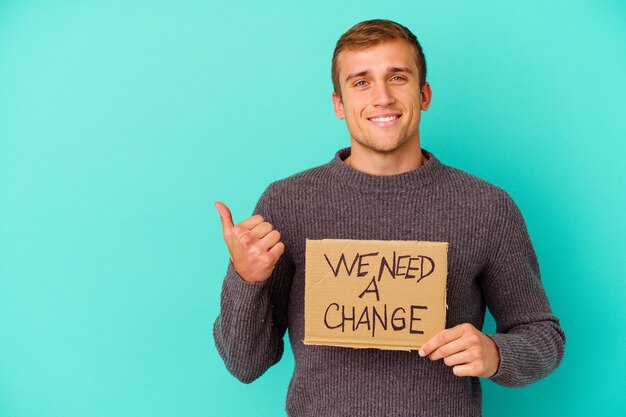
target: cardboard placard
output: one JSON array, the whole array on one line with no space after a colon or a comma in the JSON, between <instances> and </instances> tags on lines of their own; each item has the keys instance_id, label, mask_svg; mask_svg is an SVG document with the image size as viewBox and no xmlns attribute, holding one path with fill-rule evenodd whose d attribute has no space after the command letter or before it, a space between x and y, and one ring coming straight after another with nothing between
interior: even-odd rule
<instances>
[{"instance_id":1,"label":"cardboard placard","mask_svg":"<svg viewBox=\"0 0 626 417\"><path fill-rule=\"evenodd\" d=\"M305 293L305 344L361 348L375 348L389 350L416 350L430 338L445 328L448 242L390 241L323 239L325 240L306 240Z\"/></svg>"}]
</instances>

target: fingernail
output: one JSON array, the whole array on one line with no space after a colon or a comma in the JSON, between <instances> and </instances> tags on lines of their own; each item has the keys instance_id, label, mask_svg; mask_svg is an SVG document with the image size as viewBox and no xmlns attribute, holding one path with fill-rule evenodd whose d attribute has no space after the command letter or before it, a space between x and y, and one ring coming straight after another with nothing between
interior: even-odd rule
<instances>
[{"instance_id":1,"label":"fingernail","mask_svg":"<svg viewBox=\"0 0 626 417\"><path fill-rule=\"evenodd\" d=\"M421 349L418 351L418 353L420 357L424 357L425 355L424 351Z\"/></svg>"}]
</instances>

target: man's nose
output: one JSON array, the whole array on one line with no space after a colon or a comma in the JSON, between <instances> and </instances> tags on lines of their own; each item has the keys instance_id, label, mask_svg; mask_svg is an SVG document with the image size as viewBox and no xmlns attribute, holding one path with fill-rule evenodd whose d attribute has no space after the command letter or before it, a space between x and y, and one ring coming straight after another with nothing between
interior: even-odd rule
<instances>
[{"instance_id":1,"label":"man's nose","mask_svg":"<svg viewBox=\"0 0 626 417\"><path fill-rule=\"evenodd\" d=\"M386 83L380 83L375 85L372 92L373 93L372 102L373 106L389 106L395 102L395 98L393 97L393 93L389 87Z\"/></svg>"}]
</instances>

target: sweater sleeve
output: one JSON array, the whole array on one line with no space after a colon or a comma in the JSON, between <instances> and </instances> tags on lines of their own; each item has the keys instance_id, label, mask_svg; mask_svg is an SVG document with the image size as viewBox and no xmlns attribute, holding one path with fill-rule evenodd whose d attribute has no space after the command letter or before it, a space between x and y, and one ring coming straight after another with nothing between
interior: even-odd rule
<instances>
[{"instance_id":1,"label":"sweater sleeve","mask_svg":"<svg viewBox=\"0 0 626 417\"><path fill-rule=\"evenodd\" d=\"M293 267L288 257L288 248L279 260L270 278L262 283L249 283L240 278L230 261L228 266L222 289L220 308L220 312L214 324L213 333L217 349L227 368L236 378L245 383L249 383L257 379L270 367L281 359L284 347L283 339L287 326L287 307L293 272ZM261 197L254 212L261 215L280 232L280 228L270 210L271 186Z\"/></svg>"},{"instance_id":2,"label":"sweater sleeve","mask_svg":"<svg viewBox=\"0 0 626 417\"><path fill-rule=\"evenodd\" d=\"M496 321L496 334L491 335L500 352L501 361L498 371L490 379L498 384L509 387L518 387L530 384L549 374L559 365L564 353L565 336L558 319L552 312L544 289L541 283L538 262L523 218L518 208L506 193L504 197L503 213L494 226L494 246L490 252L488 263L482 277L483 290L487 304Z\"/></svg>"}]
</instances>

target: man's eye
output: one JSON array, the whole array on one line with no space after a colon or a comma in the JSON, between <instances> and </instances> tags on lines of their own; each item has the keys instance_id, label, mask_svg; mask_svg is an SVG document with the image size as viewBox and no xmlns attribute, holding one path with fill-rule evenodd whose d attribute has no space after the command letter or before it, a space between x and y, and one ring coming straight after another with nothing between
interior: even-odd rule
<instances>
[{"instance_id":1,"label":"man's eye","mask_svg":"<svg viewBox=\"0 0 626 417\"><path fill-rule=\"evenodd\" d=\"M359 87L363 87L367 85L367 82L364 80L359 80L361 81L357 81L354 85L354 86Z\"/></svg>"},{"instance_id":2,"label":"man's eye","mask_svg":"<svg viewBox=\"0 0 626 417\"><path fill-rule=\"evenodd\" d=\"M406 78L402 76L398 75L391 77L392 82L393 81L402 81L406 80Z\"/></svg>"}]
</instances>

